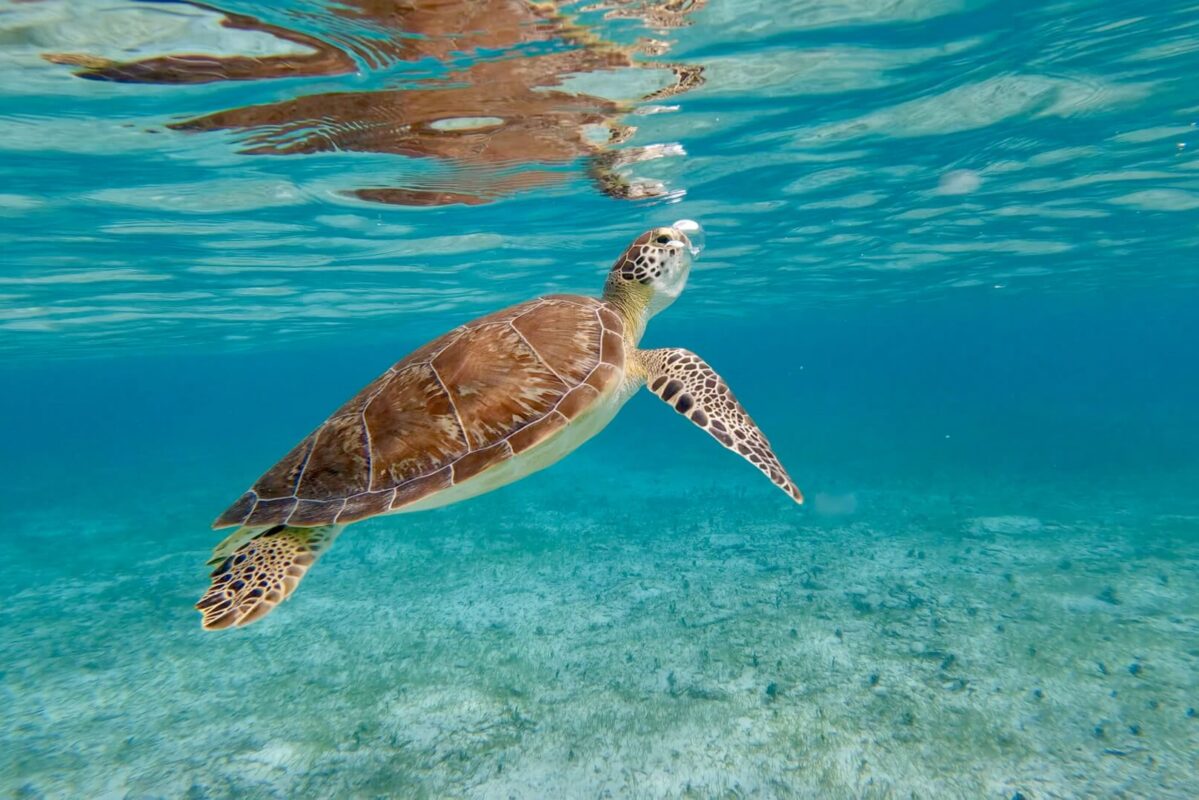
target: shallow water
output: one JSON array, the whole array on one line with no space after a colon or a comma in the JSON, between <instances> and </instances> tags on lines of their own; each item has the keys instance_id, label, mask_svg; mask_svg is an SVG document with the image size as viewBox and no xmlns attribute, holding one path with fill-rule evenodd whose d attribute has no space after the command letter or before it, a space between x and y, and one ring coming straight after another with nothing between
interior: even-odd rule
<instances>
[{"instance_id":1,"label":"shallow water","mask_svg":"<svg viewBox=\"0 0 1199 800\"><path fill-rule=\"evenodd\" d=\"M219 11L179 3L45 2L0 4L0 386L3 559L9 591L0 619L0 786L14 797L1197 797L1199 787L1199 263L1198 6L1184 2L1011 4L968 0L710 3L675 20L638 21L575 4L573 22L516 23L500 42L460 28L346 13L358 5L219 4L253 23L221 27ZM599 437L552 469L469 503L354 525L277 612L242 631L202 632L192 605L205 587L212 518L329 412L407 351L472 317L543 292L598 293L607 267L638 232L688 216L704 222L709 242L684 296L649 325L646 346L688 346L726 377L809 499L801 510L748 466L641 392ZM167 53L258 56L243 79L184 83L145 65ZM135 82L84 80L56 52L142 63ZM254 27L311 37L344 72L317 75L298 44ZM405 140L412 107L450 120ZM644 101L679 79L666 65L703 68L701 81ZM464 129L493 135L495 158L462 147ZM305 146L283 154L249 153L262 138ZM613 145L595 130L637 127ZM286 77L258 74L284 58Z\"/></svg>"}]
</instances>

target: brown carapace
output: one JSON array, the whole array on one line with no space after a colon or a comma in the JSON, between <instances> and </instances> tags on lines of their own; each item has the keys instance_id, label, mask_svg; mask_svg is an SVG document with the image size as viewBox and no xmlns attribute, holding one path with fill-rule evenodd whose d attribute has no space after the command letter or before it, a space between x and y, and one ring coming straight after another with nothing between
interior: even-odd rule
<instances>
[{"instance_id":1,"label":"brown carapace","mask_svg":"<svg viewBox=\"0 0 1199 800\"><path fill-rule=\"evenodd\" d=\"M625 199L660 195L668 191L661 183L628 179L621 168L631 163L682 152L677 146L611 147L629 138L634 129L618 121L632 107L627 101L570 91L563 86L571 76L604 73L632 75L648 69L670 70L674 82L640 99L658 99L682 93L704 82L700 66L635 60L638 49L609 44L562 12L557 3L522 0L347 0L302 12L279 10L280 24L191 2L185 4L219 14L226 28L263 33L304 48L304 52L259 57L172 54L125 62L79 54L48 53L47 60L78 67L77 76L94 80L154 84L184 84L345 75L361 71L389 71L398 63L436 62L445 68L398 74L375 89L310 93L275 102L231 108L169 125L179 131L231 131L239 134L245 154L275 155L352 151L437 159L449 169L390 185L359 187L349 193L367 201L411 206L474 205L564 181L570 174L561 168L583 159L596 186L610 196ZM634 2L611 0L609 15L639 17L658 27L681 26L702 1ZM667 45L651 40L639 47L659 55Z\"/></svg>"},{"instance_id":2,"label":"brown carapace","mask_svg":"<svg viewBox=\"0 0 1199 800\"><path fill-rule=\"evenodd\" d=\"M217 520L215 527L343 524L396 510L466 481L494 465L525 452L562 429L622 381L625 364L623 322L618 314L598 299L558 294L530 301L474 321L451 331L400 361L343 406L261 478Z\"/></svg>"},{"instance_id":3,"label":"brown carapace","mask_svg":"<svg viewBox=\"0 0 1199 800\"><path fill-rule=\"evenodd\" d=\"M698 225L684 220L639 236L611 268L602 298L551 294L466 323L410 354L361 391L277 463L217 519L214 528L238 526L212 553L212 583L198 605L206 629L240 626L261 618L288 596L346 524L377 515L436 507L495 489L554 463L602 429L637 388L643 385L729 449L741 454L798 503L803 499L764 437L722 379L697 355L681 349L639 350L637 345L649 317L671 303L686 285Z\"/></svg>"}]
</instances>

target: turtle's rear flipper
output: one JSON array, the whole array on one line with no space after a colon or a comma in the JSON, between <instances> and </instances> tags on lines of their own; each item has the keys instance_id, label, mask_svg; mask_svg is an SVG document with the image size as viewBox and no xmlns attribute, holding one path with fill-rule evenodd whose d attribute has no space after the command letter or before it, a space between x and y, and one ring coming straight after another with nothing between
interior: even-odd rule
<instances>
[{"instance_id":1,"label":"turtle's rear flipper","mask_svg":"<svg viewBox=\"0 0 1199 800\"><path fill-rule=\"evenodd\" d=\"M196 605L202 616L202 627L209 630L245 625L263 617L293 592L308 570L342 530L343 526L332 525L320 527L298 527L278 526L268 529L234 551L220 563L212 573L210 587Z\"/></svg>"}]
</instances>

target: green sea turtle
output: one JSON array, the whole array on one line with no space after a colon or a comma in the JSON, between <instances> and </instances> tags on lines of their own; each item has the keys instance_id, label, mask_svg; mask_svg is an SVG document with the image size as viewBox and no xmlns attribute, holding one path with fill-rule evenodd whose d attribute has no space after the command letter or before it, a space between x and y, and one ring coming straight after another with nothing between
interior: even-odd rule
<instances>
[{"instance_id":1,"label":"green sea turtle","mask_svg":"<svg viewBox=\"0 0 1199 800\"><path fill-rule=\"evenodd\" d=\"M552 464L600 431L642 384L726 447L744 456L799 504L804 500L760 431L717 373L696 354L682 348L637 349L647 320L675 300L687 281L699 225L686 220L639 235L610 270L601 299L574 295L550 295L522 303L462 325L408 355L357 394L267 472L213 524L238 529L213 551L211 585L197 605L205 629L244 625L261 618L291 594L305 574L347 524L377 515L438 507L490 491Z\"/></svg>"}]
</instances>

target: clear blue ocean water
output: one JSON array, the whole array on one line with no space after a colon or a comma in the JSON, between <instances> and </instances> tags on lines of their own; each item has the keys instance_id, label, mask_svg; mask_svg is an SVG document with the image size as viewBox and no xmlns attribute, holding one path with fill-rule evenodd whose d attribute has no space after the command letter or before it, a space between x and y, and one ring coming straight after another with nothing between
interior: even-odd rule
<instances>
[{"instance_id":1,"label":"clear blue ocean water","mask_svg":"<svg viewBox=\"0 0 1199 800\"><path fill-rule=\"evenodd\" d=\"M920 0L562 4L555 14L520 2L165 3L130 0L0 2L0 555L8 588L0 616L0 790L17 798L666 798L1189 798L1199 796L1199 9L1191 2ZM340 403L416 346L478 315L552 291L598 295L609 266L639 232L686 217L701 221L708 241L682 298L650 323L643 344L694 349L728 380L809 499L803 508L644 391L595 439L551 469L461 505L361 522L348 530L280 609L244 630L202 632L192 605L206 587L213 518Z\"/></svg>"}]
</instances>

